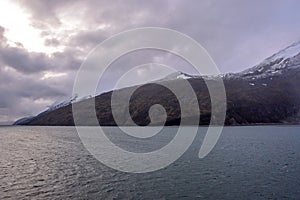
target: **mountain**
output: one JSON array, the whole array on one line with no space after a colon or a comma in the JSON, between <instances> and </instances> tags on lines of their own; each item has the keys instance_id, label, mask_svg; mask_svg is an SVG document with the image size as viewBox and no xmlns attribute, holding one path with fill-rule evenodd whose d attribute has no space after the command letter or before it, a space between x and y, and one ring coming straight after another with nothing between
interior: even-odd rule
<instances>
[{"instance_id":1,"label":"mountain","mask_svg":"<svg viewBox=\"0 0 300 200\"><path fill-rule=\"evenodd\" d=\"M286 71L295 70L299 69L299 64L300 42L297 42L282 50L268 58L256 66L237 74L245 78L249 78L254 79L262 77L270 77L274 76L279 75L286 72Z\"/></svg>"},{"instance_id":2,"label":"mountain","mask_svg":"<svg viewBox=\"0 0 300 200\"><path fill-rule=\"evenodd\" d=\"M156 81L154 82L158 82L169 81L177 79L185 79L196 78L200 77L196 75L192 75L178 71L179 72L175 72L168 75L162 79Z\"/></svg>"},{"instance_id":3,"label":"mountain","mask_svg":"<svg viewBox=\"0 0 300 200\"><path fill-rule=\"evenodd\" d=\"M19 119L12 124L15 125L20 125L30 123L33 119L34 118L36 117L34 116L28 116L30 117L26 117Z\"/></svg>"},{"instance_id":4,"label":"mountain","mask_svg":"<svg viewBox=\"0 0 300 200\"><path fill-rule=\"evenodd\" d=\"M299 124L300 118L300 41L282 50L266 59L259 64L242 72L219 75L219 77L223 79L227 98L227 108L225 125L244 125L267 124ZM164 84L177 87L180 89L186 80L190 83L196 94L200 110L200 125L205 125L209 124L211 117L211 107L210 96L204 80L209 81L213 85L216 77L190 75L182 72L175 72L160 80L143 85L120 89L114 92L126 95L132 89L136 89L130 99L129 109L131 117L136 124L144 126L150 123L148 112L151 106L155 104L159 104L163 106L167 113L167 118L166 125L179 125L182 118L191 119L197 116L196 110L192 106L188 106L189 116L181 116L179 103L174 94L166 88L158 84L164 81ZM71 100L57 104L37 116L16 122L17 125L74 125L72 113L72 103L79 106L82 114L81 119L81 125L98 125L91 121L93 114L86 112L90 102L95 100L96 113L98 120L101 125L111 126L116 125L111 110L111 98L112 92L108 92L97 96L79 101ZM125 109L124 102L120 98L116 105L119 116L124 116ZM185 101L192 101L191 97L183 89L181 94L185 95ZM132 125L129 119L123 117L121 125ZM158 125L163 118L158 117L156 121ZM185 120L187 125L193 125L188 122L190 120Z\"/></svg>"},{"instance_id":5,"label":"mountain","mask_svg":"<svg viewBox=\"0 0 300 200\"><path fill-rule=\"evenodd\" d=\"M87 99L92 98L92 95L90 95L82 97L78 97L78 96L76 93L75 95L68 98L64 100L55 102L55 103L50 106L49 107L45 112L49 112L60 108L63 107L70 105L73 103L79 102Z\"/></svg>"}]
</instances>

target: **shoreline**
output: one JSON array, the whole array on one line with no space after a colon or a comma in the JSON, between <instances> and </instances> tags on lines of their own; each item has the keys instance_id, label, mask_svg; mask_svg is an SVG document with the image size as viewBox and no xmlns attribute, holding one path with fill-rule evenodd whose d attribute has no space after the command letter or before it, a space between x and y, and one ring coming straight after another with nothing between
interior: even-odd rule
<instances>
[{"instance_id":1,"label":"shoreline","mask_svg":"<svg viewBox=\"0 0 300 200\"><path fill-rule=\"evenodd\" d=\"M262 126L299 126L300 124L300 123L257 123L253 124L245 124L227 125L223 125L223 127L247 127ZM0 125L0 127L77 127L74 125ZM182 125L180 126L187 127L196 127L194 126L203 127L219 127L222 125ZM128 126L130 125L121 126L113 125L109 126L105 125L100 127L137 127L135 126ZM84 127L98 127L98 125L79 125L77 126ZM178 127L181 125L166 125L168 126L163 126L166 127ZM148 127L146 126L139 126L142 127ZM159 127L157 126L150 126L153 127Z\"/></svg>"}]
</instances>

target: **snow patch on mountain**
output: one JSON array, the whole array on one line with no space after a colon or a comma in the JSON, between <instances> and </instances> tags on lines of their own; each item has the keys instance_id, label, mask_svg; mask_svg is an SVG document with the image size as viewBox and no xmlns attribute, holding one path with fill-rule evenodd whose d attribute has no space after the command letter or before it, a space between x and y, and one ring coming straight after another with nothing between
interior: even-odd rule
<instances>
[{"instance_id":1,"label":"snow patch on mountain","mask_svg":"<svg viewBox=\"0 0 300 200\"><path fill-rule=\"evenodd\" d=\"M157 81L155 82L167 81L179 79L186 79L184 80L195 78L202 78L206 80L213 80L218 78L222 78L227 79L234 78L235 76L235 74L233 73L222 74L216 75L191 75L186 73L180 72L182 71L178 71L173 73L172 73L167 76L164 78Z\"/></svg>"},{"instance_id":2,"label":"snow patch on mountain","mask_svg":"<svg viewBox=\"0 0 300 200\"><path fill-rule=\"evenodd\" d=\"M283 70L287 70L293 68L298 68L299 66L299 61L298 57L300 56L300 42L297 42L278 52L269 57L259 64L251 68L236 74L237 75L241 77L254 79L258 78L262 78L270 76L276 76L282 74Z\"/></svg>"},{"instance_id":3,"label":"snow patch on mountain","mask_svg":"<svg viewBox=\"0 0 300 200\"><path fill-rule=\"evenodd\" d=\"M182 71L178 71L173 73L172 73L168 75L162 79L155 81L156 82L168 81L172 80L181 79L185 79L196 78L201 77L196 75L191 75L181 72Z\"/></svg>"},{"instance_id":4,"label":"snow patch on mountain","mask_svg":"<svg viewBox=\"0 0 300 200\"><path fill-rule=\"evenodd\" d=\"M270 57L264 60L261 64L269 64L277 60L281 59L281 61L280 63L284 61L287 58L291 58L299 54L300 52L300 41L295 43L294 43L286 48L282 50L275 54L274 54Z\"/></svg>"},{"instance_id":5,"label":"snow patch on mountain","mask_svg":"<svg viewBox=\"0 0 300 200\"><path fill-rule=\"evenodd\" d=\"M52 111L57 109L63 107L70 105L70 104L82 101L86 99L92 98L92 95L90 95L82 97L78 97L78 95L76 94L73 96L69 97L66 99L59 101L58 101L54 103L50 106L49 106L48 110L45 111L47 112Z\"/></svg>"},{"instance_id":6,"label":"snow patch on mountain","mask_svg":"<svg viewBox=\"0 0 300 200\"><path fill-rule=\"evenodd\" d=\"M186 80L194 78L202 78L206 80L212 80L218 78L227 79L242 78L249 79L254 81L260 78L269 77L271 81L273 76L281 75L284 69L288 68L295 68L300 66L300 62L298 57L300 56L300 41L299 41L276 53L269 57L259 64L251 68L246 70L239 73L230 73L210 76L192 75L179 71L170 74L162 79L153 82L159 82L175 80L182 79ZM70 104L85 100L93 97L90 95L83 97L78 97L78 94L61 101L58 101L51 105L45 112L49 112L57 109L63 107L70 105ZM249 85L253 86L256 84L250 81ZM267 84L262 84L262 86L267 86Z\"/></svg>"},{"instance_id":7,"label":"snow patch on mountain","mask_svg":"<svg viewBox=\"0 0 300 200\"><path fill-rule=\"evenodd\" d=\"M175 78L180 79L186 79L193 78L191 76L187 76L186 74L181 74L179 75Z\"/></svg>"}]
</instances>

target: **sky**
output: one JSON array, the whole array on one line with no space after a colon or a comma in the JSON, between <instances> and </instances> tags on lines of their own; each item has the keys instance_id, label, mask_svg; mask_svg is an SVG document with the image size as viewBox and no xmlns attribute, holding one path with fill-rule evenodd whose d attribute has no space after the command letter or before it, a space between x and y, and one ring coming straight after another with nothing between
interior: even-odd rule
<instances>
[{"instance_id":1,"label":"sky","mask_svg":"<svg viewBox=\"0 0 300 200\"><path fill-rule=\"evenodd\" d=\"M77 71L88 54L96 45L115 34L130 29L144 27L161 27L173 29L188 35L204 46L222 73L233 72L238 72L257 64L267 57L291 44L300 40L300 0L254 0L250 1L232 0L186 0L154 0L150 1L142 0L130 0L126 1L118 0L111 1L99 0L20 0L16 1L2 0L0 6L0 124L10 123L22 117L35 115L44 110L56 101L63 99L71 95L74 81ZM114 63L99 86L98 92L107 91L114 85L113 78L117 78L127 70L134 66L149 62L158 62L173 66L177 71L192 72L185 68L185 63L175 56L165 52L150 50L142 50L122 57ZM151 66L136 73L136 79L141 81L165 74L157 74L157 70L151 71Z\"/></svg>"}]
</instances>

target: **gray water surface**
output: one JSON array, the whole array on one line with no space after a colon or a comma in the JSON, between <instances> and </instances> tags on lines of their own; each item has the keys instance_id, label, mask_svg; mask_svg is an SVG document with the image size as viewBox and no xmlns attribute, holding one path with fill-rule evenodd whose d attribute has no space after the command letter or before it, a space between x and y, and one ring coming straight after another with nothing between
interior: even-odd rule
<instances>
[{"instance_id":1,"label":"gray water surface","mask_svg":"<svg viewBox=\"0 0 300 200\"><path fill-rule=\"evenodd\" d=\"M73 127L0 127L0 199L300 199L300 126L257 126L253 127L226 127L213 151L202 160L197 157L206 128L201 127L194 142L183 156L171 165L161 170L143 174L129 174L111 169L100 163L85 149ZM119 128L106 128L108 137L121 147L142 152L151 151L168 143L176 131L176 127L167 128L155 141L147 140L138 142L129 137L125 137L119 133Z\"/></svg>"}]
</instances>

